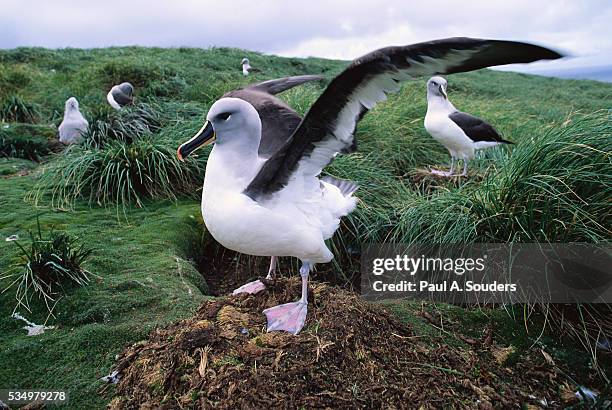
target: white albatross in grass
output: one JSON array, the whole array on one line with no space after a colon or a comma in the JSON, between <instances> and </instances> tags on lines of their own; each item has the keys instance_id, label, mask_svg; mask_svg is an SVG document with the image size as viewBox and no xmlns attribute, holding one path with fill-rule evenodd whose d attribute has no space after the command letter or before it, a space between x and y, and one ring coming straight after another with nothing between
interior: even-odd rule
<instances>
[{"instance_id":1,"label":"white albatross in grass","mask_svg":"<svg viewBox=\"0 0 612 410\"><path fill-rule=\"evenodd\" d=\"M448 98L447 89L448 82L443 77L435 76L427 81L427 95L428 107L424 122L425 129L434 139L444 145L451 155L451 164L449 172L434 170L430 171L434 174L444 176L467 176L468 161L474 158L476 150L503 144L514 144L510 141L503 139L493 126L477 117L457 110ZM459 159L463 160L463 170L461 174L454 174L455 168L455 162Z\"/></svg>"},{"instance_id":2,"label":"white albatross in grass","mask_svg":"<svg viewBox=\"0 0 612 410\"><path fill-rule=\"evenodd\" d=\"M305 324L308 303L307 296L308 276L314 264L330 262L334 256L325 243L339 227L340 219L355 208L356 200L353 196L357 184L318 176L337 154L356 150L355 128L359 120L378 102L385 100L387 93L399 90L401 81L416 76L469 71L493 65L530 62L542 59L555 59L561 57L558 53L535 45L514 42L460 38L453 38L405 46L382 48L355 60L329 84L288 138L276 146L272 155L266 158L259 155L260 144L267 138L262 133L262 119L252 103L241 98L224 97L213 104L207 115L207 121L195 136L178 148L178 156L182 159L202 145L215 142L207 162L202 201L202 212L206 227L215 239L225 247L246 254L264 256L291 256L301 259L302 292L299 301L280 305L265 310L269 331L280 330L298 334ZM279 112L278 124L283 122L283 115Z\"/></svg>"},{"instance_id":3,"label":"white albatross in grass","mask_svg":"<svg viewBox=\"0 0 612 410\"><path fill-rule=\"evenodd\" d=\"M65 104L65 110L63 120L58 128L60 142L67 145L80 143L88 127L88 121L83 116L79 110L79 103L75 97L70 97Z\"/></svg>"}]
</instances>

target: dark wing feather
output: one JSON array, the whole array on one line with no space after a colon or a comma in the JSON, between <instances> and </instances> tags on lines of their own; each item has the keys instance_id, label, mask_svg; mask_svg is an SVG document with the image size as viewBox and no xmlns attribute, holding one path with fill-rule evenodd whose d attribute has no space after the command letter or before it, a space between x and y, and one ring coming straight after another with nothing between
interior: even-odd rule
<instances>
[{"instance_id":1,"label":"dark wing feather","mask_svg":"<svg viewBox=\"0 0 612 410\"><path fill-rule=\"evenodd\" d=\"M511 142L503 139L501 135L497 132L493 126L479 118L467 113L457 111L449 115L449 117L454 123L458 125L471 140L475 142L485 141L490 142L511 143Z\"/></svg>"},{"instance_id":2,"label":"dark wing feather","mask_svg":"<svg viewBox=\"0 0 612 410\"><path fill-rule=\"evenodd\" d=\"M274 95L282 92L299 85L309 82L322 80L324 77L317 75L304 75L302 76L294 76L270 80L255 84L245 87L245 90L249 90L258 91Z\"/></svg>"},{"instance_id":3,"label":"dark wing feather","mask_svg":"<svg viewBox=\"0 0 612 410\"><path fill-rule=\"evenodd\" d=\"M453 73L478 69L489 66L513 63L525 63L543 59L554 59L562 57L558 52L530 44L504 41L463 38L452 38L400 47L391 47L380 49L355 60L339 75L329 85L323 93L315 102L287 143L266 162L243 193L254 199L265 197L284 188L296 170L306 177L318 175L337 153L349 150L356 143L353 134L357 123L370 108L386 98L386 93L399 90L399 81L416 76Z\"/></svg>"}]
</instances>

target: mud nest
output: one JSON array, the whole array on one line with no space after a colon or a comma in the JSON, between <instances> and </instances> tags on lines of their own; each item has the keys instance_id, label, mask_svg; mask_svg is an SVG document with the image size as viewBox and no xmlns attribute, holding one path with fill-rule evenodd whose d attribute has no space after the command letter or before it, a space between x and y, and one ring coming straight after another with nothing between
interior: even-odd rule
<instances>
[{"instance_id":1,"label":"mud nest","mask_svg":"<svg viewBox=\"0 0 612 410\"><path fill-rule=\"evenodd\" d=\"M438 408L443 407L506 408L541 402L561 404L563 400L561 375L541 355L506 367L498 357L501 350L483 346L452 347L436 337L420 336L381 307L361 300L358 295L319 283L311 283L308 316L305 329L297 336L279 332L266 333L263 309L295 300L300 292L299 278L267 282L267 289L255 295L230 296L205 302L193 317L152 333L149 338L126 349L119 357L117 368L121 376L111 408L319 408L323 407L344 408Z\"/></svg>"}]
</instances>

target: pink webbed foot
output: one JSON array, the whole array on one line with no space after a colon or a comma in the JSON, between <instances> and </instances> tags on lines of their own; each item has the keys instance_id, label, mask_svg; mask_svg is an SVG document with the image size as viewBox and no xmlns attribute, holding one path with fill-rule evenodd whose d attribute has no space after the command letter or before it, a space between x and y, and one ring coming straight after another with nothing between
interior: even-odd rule
<instances>
[{"instance_id":1,"label":"pink webbed foot","mask_svg":"<svg viewBox=\"0 0 612 410\"><path fill-rule=\"evenodd\" d=\"M269 308L263 311L267 318L267 331L286 331L295 335L297 335L302 329L305 323L307 312L307 303L300 301L280 305Z\"/></svg>"},{"instance_id":2,"label":"pink webbed foot","mask_svg":"<svg viewBox=\"0 0 612 410\"><path fill-rule=\"evenodd\" d=\"M265 285L260 280L256 280L245 284L236 289L232 292L232 295L237 295L243 293L255 294L265 289Z\"/></svg>"}]
</instances>

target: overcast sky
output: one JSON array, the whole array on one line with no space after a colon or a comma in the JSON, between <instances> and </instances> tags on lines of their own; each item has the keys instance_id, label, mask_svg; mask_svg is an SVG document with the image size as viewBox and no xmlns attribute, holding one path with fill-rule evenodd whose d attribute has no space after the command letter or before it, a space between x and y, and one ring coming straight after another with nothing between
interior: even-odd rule
<instances>
[{"instance_id":1,"label":"overcast sky","mask_svg":"<svg viewBox=\"0 0 612 410\"><path fill-rule=\"evenodd\" d=\"M314 56L351 59L382 46L399 45L452 36L465 36L530 41L564 50L574 55L574 59L538 65L545 68L557 68L583 66L612 65L612 0L565 0L461 1L439 0L415 1L400 0L382 1L353 1L311 0L298 2L263 0L170 1L160 0L108 0L95 2L72 0L2 0L0 7L0 48L12 48L20 46L67 47L85 48L130 45L170 47L177 46L207 47L214 46L229 46L288 56Z\"/></svg>"}]
</instances>

